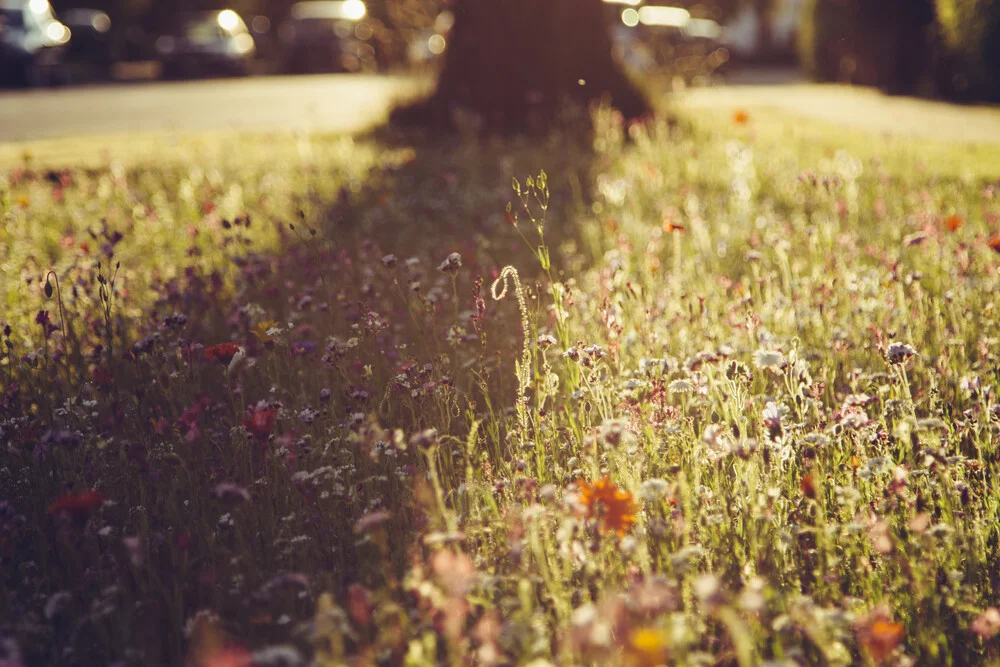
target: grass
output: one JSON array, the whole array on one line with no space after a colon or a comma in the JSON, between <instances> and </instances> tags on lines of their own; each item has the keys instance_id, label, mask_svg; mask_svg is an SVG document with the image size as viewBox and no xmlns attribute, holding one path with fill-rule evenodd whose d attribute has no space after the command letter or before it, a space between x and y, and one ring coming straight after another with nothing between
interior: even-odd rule
<instances>
[{"instance_id":1,"label":"grass","mask_svg":"<svg viewBox=\"0 0 1000 667\"><path fill-rule=\"evenodd\" d=\"M997 150L888 139L810 122L793 126L753 108L739 120L705 111L631 130L600 112L594 141L444 142L406 135L348 139L323 136L203 137L110 146L98 161L89 145L46 145L4 154L0 196L5 351L0 366L3 453L0 457L0 629L8 656L30 664L557 664L968 664L997 662L999 560L997 270Z\"/></svg>"}]
</instances>

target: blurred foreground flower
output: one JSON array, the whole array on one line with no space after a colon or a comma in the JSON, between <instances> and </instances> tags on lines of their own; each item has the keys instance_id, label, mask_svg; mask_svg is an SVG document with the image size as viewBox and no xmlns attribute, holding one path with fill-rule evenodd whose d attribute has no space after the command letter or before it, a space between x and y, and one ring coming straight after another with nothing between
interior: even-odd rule
<instances>
[{"instance_id":1,"label":"blurred foreground flower","mask_svg":"<svg viewBox=\"0 0 1000 667\"><path fill-rule=\"evenodd\" d=\"M99 507L106 501L106 497L100 492L96 490L91 490L80 493L64 495L56 499L49 505L48 514L67 514L73 516L79 516L88 514Z\"/></svg>"},{"instance_id":2,"label":"blurred foreground flower","mask_svg":"<svg viewBox=\"0 0 1000 667\"><path fill-rule=\"evenodd\" d=\"M891 621L889 609L883 606L873 610L856 622L855 631L858 641L875 663L883 663L890 657L903 638L904 634L904 628L902 624Z\"/></svg>"},{"instance_id":3,"label":"blurred foreground flower","mask_svg":"<svg viewBox=\"0 0 1000 667\"><path fill-rule=\"evenodd\" d=\"M995 252L1000 253L1000 232L997 232L990 237L987 242L988 247L995 251Z\"/></svg>"},{"instance_id":4,"label":"blurred foreground flower","mask_svg":"<svg viewBox=\"0 0 1000 667\"><path fill-rule=\"evenodd\" d=\"M733 117L733 122L737 125L746 125L749 121L749 113L743 109L739 109L734 112Z\"/></svg>"},{"instance_id":5,"label":"blurred foreground flower","mask_svg":"<svg viewBox=\"0 0 1000 667\"><path fill-rule=\"evenodd\" d=\"M278 408L267 406L266 402L261 401L252 408L248 409L248 417L242 420L242 423L252 435L259 440L263 441L267 440L270 435L278 413Z\"/></svg>"},{"instance_id":6,"label":"blurred foreground flower","mask_svg":"<svg viewBox=\"0 0 1000 667\"><path fill-rule=\"evenodd\" d=\"M1000 633L1000 610L995 607L990 607L977 616L972 622L970 626L970 630L984 639L988 640Z\"/></svg>"},{"instance_id":7,"label":"blurred foreground flower","mask_svg":"<svg viewBox=\"0 0 1000 667\"><path fill-rule=\"evenodd\" d=\"M655 667L659 665L667 664L668 654L668 637L664 630L649 628L640 628L634 630L630 633L626 652L630 659L630 664L642 667Z\"/></svg>"},{"instance_id":8,"label":"blurred foreground flower","mask_svg":"<svg viewBox=\"0 0 1000 667\"><path fill-rule=\"evenodd\" d=\"M581 497L581 503L585 506L587 519L597 519L599 530L603 533L615 531L618 535L623 535L629 532L636 522L635 514L637 507L631 493L618 489L611 481L609 477L605 477L591 484L583 480L579 482Z\"/></svg>"}]
</instances>

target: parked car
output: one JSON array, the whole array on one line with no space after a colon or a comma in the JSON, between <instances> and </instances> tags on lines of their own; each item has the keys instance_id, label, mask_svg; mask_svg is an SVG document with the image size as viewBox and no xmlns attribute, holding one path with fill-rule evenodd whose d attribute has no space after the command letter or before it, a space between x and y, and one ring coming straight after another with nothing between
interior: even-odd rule
<instances>
[{"instance_id":1,"label":"parked car","mask_svg":"<svg viewBox=\"0 0 1000 667\"><path fill-rule=\"evenodd\" d=\"M73 8L60 12L60 20L71 29L72 36L65 58L66 66L74 80L103 79L110 77L112 66L117 59L111 33L112 24L109 15L99 10L83 8Z\"/></svg>"},{"instance_id":2,"label":"parked car","mask_svg":"<svg viewBox=\"0 0 1000 667\"><path fill-rule=\"evenodd\" d=\"M362 0L308 0L291 6L289 18L279 27L278 35L282 52L283 70L290 73L347 72L372 71L378 68L375 49L372 44L374 31L370 23L366 20L367 8Z\"/></svg>"},{"instance_id":3,"label":"parked car","mask_svg":"<svg viewBox=\"0 0 1000 667\"><path fill-rule=\"evenodd\" d=\"M219 11L188 13L182 14L175 30L158 38L155 43L157 58L161 62L163 75L167 78L188 77L211 74L246 75L250 73L256 49L254 40L242 18L234 10L227 9Z\"/></svg>"},{"instance_id":4,"label":"parked car","mask_svg":"<svg viewBox=\"0 0 1000 667\"><path fill-rule=\"evenodd\" d=\"M56 81L60 74L59 68L71 36L71 30L56 19L48 0L0 0L0 81L21 85L42 85Z\"/></svg>"},{"instance_id":5,"label":"parked car","mask_svg":"<svg viewBox=\"0 0 1000 667\"><path fill-rule=\"evenodd\" d=\"M658 72L671 74L690 80L719 71L730 58L722 43L723 28L711 19L694 18L687 9L644 2L643 0L604 0L612 17L612 42L616 57L638 71L648 73Z\"/></svg>"}]
</instances>

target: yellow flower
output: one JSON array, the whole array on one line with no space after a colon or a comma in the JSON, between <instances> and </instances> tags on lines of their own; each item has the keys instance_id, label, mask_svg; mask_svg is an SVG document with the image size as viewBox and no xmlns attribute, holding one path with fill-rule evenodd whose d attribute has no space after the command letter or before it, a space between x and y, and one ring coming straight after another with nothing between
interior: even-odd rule
<instances>
[{"instance_id":1,"label":"yellow flower","mask_svg":"<svg viewBox=\"0 0 1000 667\"><path fill-rule=\"evenodd\" d=\"M252 332L261 342L265 343L272 342L276 336L276 334L273 330L278 328L278 322L271 320L263 320L257 324L252 328Z\"/></svg>"},{"instance_id":2,"label":"yellow flower","mask_svg":"<svg viewBox=\"0 0 1000 667\"><path fill-rule=\"evenodd\" d=\"M640 628L630 632L626 651L631 659L631 664L641 667L656 667L667 663L668 655L668 640L665 631L651 628Z\"/></svg>"}]
</instances>

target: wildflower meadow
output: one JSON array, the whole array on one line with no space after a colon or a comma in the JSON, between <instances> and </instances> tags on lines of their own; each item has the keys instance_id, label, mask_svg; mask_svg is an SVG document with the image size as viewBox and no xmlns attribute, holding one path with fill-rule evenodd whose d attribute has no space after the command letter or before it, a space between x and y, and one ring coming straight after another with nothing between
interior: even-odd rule
<instances>
[{"instance_id":1,"label":"wildflower meadow","mask_svg":"<svg viewBox=\"0 0 1000 667\"><path fill-rule=\"evenodd\" d=\"M28 152L0 161L0 665L336 666L401 665L1000 665L1000 337L1000 148L894 138L772 117L762 108L690 114L679 108L674 118L627 125L613 111L597 110L592 136L556 132L544 139L431 138L392 131L355 139L308 134L217 139L177 138L160 156L117 145L89 164Z\"/></svg>"}]
</instances>

